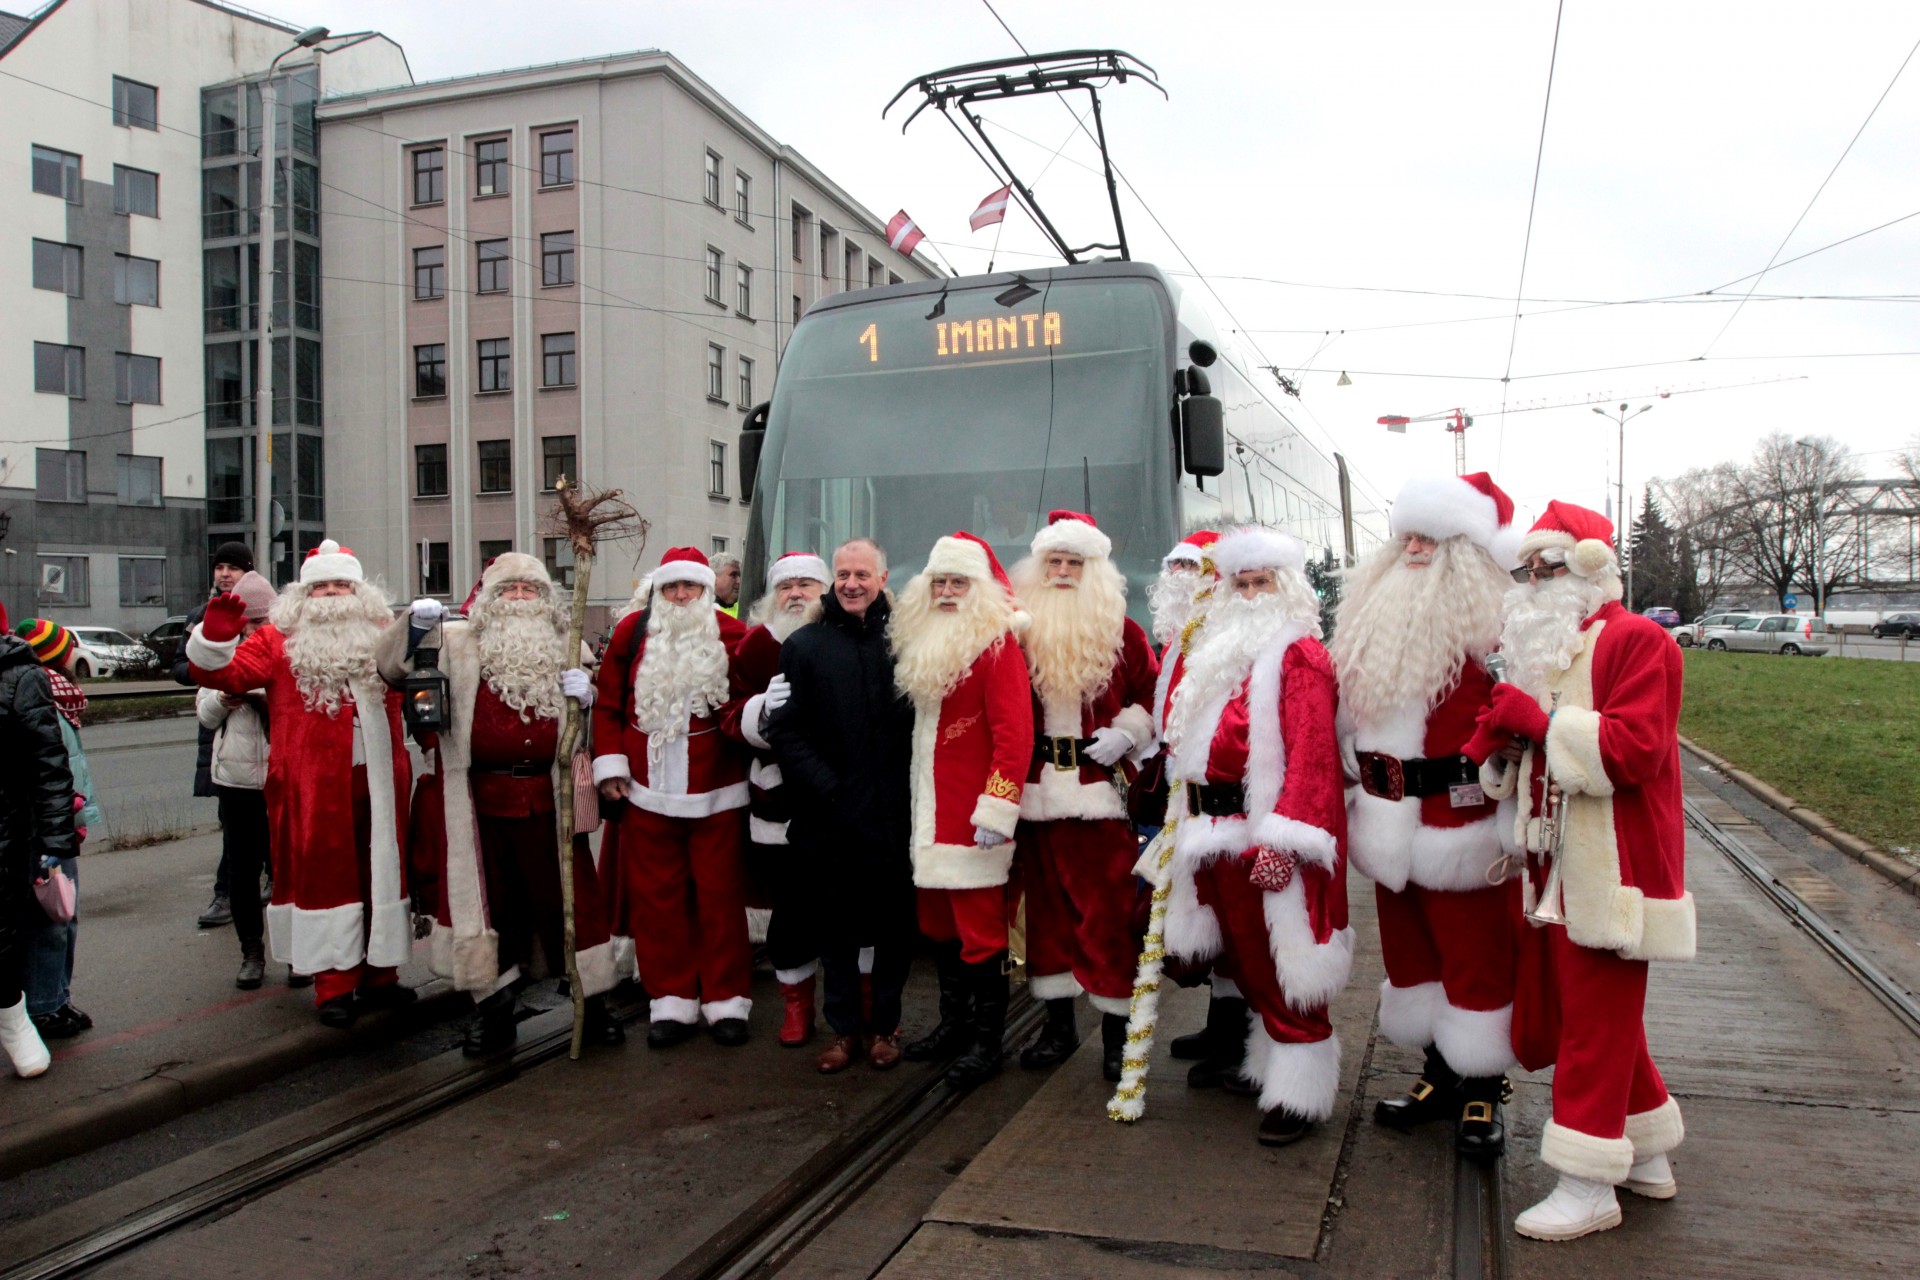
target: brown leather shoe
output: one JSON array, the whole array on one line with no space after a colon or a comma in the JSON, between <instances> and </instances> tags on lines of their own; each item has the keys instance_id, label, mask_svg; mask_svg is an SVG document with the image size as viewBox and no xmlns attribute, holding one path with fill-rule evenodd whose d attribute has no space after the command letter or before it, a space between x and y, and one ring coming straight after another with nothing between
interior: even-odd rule
<instances>
[{"instance_id":1,"label":"brown leather shoe","mask_svg":"<svg viewBox=\"0 0 1920 1280\"><path fill-rule=\"evenodd\" d=\"M889 1035L869 1037L866 1049L870 1064L874 1070L883 1071L888 1070L898 1064L902 1056L899 1033L897 1031Z\"/></svg>"},{"instance_id":2,"label":"brown leather shoe","mask_svg":"<svg viewBox=\"0 0 1920 1280\"><path fill-rule=\"evenodd\" d=\"M852 1035L836 1035L818 1059L817 1068L820 1074L835 1074L848 1069L859 1055L860 1047L858 1038Z\"/></svg>"}]
</instances>

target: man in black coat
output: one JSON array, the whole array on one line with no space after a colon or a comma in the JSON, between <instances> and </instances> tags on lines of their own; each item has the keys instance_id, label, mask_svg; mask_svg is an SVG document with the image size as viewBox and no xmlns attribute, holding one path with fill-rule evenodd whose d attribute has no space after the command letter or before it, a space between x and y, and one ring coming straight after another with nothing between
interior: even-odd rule
<instances>
[{"instance_id":1,"label":"man in black coat","mask_svg":"<svg viewBox=\"0 0 1920 1280\"><path fill-rule=\"evenodd\" d=\"M823 1074L844 1070L863 1050L880 1070L898 1062L901 1001L915 935L915 898L911 879L909 769L913 713L896 690L887 627L890 611L885 552L869 539L853 539L835 551L834 580L818 621L794 631L782 647L780 680L786 684L786 701L770 714L765 732L779 762L792 813L787 839L794 855L804 859L814 878L824 974L825 1016L836 1036L818 1063ZM871 1015L862 1019L857 953L866 944L874 947Z\"/></svg>"},{"instance_id":2,"label":"man in black coat","mask_svg":"<svg viewBox=\"0 0 1920 1280\"><path fill-rule=\"evenodd\" d=\"M254 568L254 559L244 543L230 540L216 548L213 557L213 585L208 598L232 591L240 579ZM212 901L196 920L200 928L223 927L231 923L229 872L228 860L223 853L218 865ZM193 796L213 798L216 794L211 775L211 760L215 731L203 726L199 730ZM202 602L188 614L182 641L176 650L171 669L172 678L180 685L193 686L184 639L204 618L206 603Z\"/></svg>"}]
</instances>

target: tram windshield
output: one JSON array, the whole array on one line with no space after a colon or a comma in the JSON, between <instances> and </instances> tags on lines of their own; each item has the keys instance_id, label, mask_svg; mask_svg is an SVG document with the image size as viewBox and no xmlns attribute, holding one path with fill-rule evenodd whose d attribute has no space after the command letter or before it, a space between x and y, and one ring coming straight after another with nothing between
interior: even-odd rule
<instances>
[{"instance_id":1,"label":"tram windshield","mask_svg":"<svg viewBox=\"0 0 1920 1280\"><path fill-rule=\"evenodd\" d=\"M896 586L920 566L936 537L964 528L986 539L1010 568L1052 508L1088 509L1114 542L1116 563L1132 584L1132 610L1144 614L1144 590L1177 532L1170 425L1172 348L1170 308L1158 283L1133 276L1037 283L1034 295L1008 306L995 301L1003 285L948 292L944 312L929 318L936 294L887 299L820 311L798 326L781 368L769 420L749 552L755 562L794 548L824 553L851 536L871 536L888 549Z\"/></svg>"}]
</instances>

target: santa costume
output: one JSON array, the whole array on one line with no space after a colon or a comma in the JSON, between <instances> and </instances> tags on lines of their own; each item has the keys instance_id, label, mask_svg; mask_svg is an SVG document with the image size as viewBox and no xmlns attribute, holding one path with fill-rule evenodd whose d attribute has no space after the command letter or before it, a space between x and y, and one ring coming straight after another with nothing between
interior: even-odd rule
<instances>
[{"instance_id":1,"label":"santa costume","mask_svg":"<svg viewBox=\"0 0 1920 1280\"><path fill-rule=\"evenodd\" d=\"M1555 500L1528 533L1517 555L1535 564L1535 577L1509 592L1501 649L1511 683L1498 684L1467 754L1487 760L1482 782L1511 809L1511 839L1528 852L1527 907L1531 912L1545 880L1540 821L1548 774L1564 800L1558 909L1565 923L1545 924L1540 946L1522 948L1523 992L1541 992L1540 1006L1515 1009L1515 1048L1527 1068L1555 1064L1552 1115L1543 1132L1542 1160L1563 1175L1553 1194L1515 1220L1521 1235L1564 1240L1619 1224L1615 1185L1658 1199L1676 1194L1667 1155L1685 1136L1681 1116L1647 1050L1644 1010L1649 961L1690 959L1695 949L1695 905L1684 884L1684 826L1677 730L1682 691L1682 655L1663 627L1623 608L1611 522L1596 512ZM1517 766L1493 754L1508 741L1526 744Z\"/></svg>"},{"instance_id":2,"label":"santa costume","mask_svg":"<svg viewBox=\"0 0 1920 1280\"><path fill-rule=\"evenodd\" d=\"M541 560L509 551L490 560L461 618L447 617L438 600L422 599L382 635L375 650L381 674L396 689L415 671L417 649L438 647L437 665L450 682L446 729L422 742L435 771L422 776L413 795L413 866L434 907L430 954L433 970L476 999L480 1013L466 1035L466 1051L477 1054L513 1043L516 990L527 981L566 973L555 785L574 786L574 767L557 761L566 685L589 707L593 698L584 648L567 661L566 630L550 577ZM598 796L578 797L569 853L574 894L575 954L592 1037L617 1044L625 1034L607 1012L603 995L615 982L614 948L609 935L609 907L584 835L598 825ZM502 590L521 583L538 593L534 599L502 599Z\"/></svg>"},{"instance_id":3,"label":"santa costume","mask_svg":"<svg viewBox=\"0 0 1920 1280\"><path fill-rule=\"evenodd\" d=\"M1125 613L1125 580L1111 562L1112 541L1085 514L1057 509L1031 543L1031 554L1012 571L1015 590L1033 620L1020 637L1033 688L1033 712L1037 733L1021 799L1017 857L1027 909L1027 963L1031 993L1048 1002L1048 1021L1021 1057L1022 1067L1045 1069L1063 1061L1077 1048L1074 1001L1084 990L1102 1016L1103 1070L1110 1081L1119 1079L1139 944L1133 921L1138 843L1128 816L1125 786L1134 773L1126 758L1156 742L1150 708L1159 667L1146 632Z\"/></svg>"},{"instance_id":4,"label":"santa costume","mask_svg":"<svg viewBox=\"0 0 1920 1280\"><path fill-rule=\"evenodd\" d=\"M1318 601L1303 576L1304 548L1288 535L1257 527L1229 532L1211 550L1220 592L1174 695L1168 729L1175 821L1165 933L1168 955L1187 960L1223 960L1252 1012L1240 1075L1259 1090L1262 1144L1285 1145L1331 1115L1339 1083L1340 1047L1328 1017L1327 1004L1346 982L1354 949L1345 893L1346 819L1334 726L1337 696L1331 662L1319 641ZM1274 590L1235 594L1234 574L1268 575Z\"/></svg>"},{"instance_id":5,"label":"santa costume","mask_svg":"<svg viewBox=\"0 0 1920 1280\"><path fill-rule=\"evenodd\" d=\"M1458 1151L1476 1157L1493 1157L1504 1150L1504 1126L1497 1114L1510 1061L1515 952L1520 906L1517 867L1505 856L1492 799L1480 788L1478 766L1461 753L1494 686L1483 662L1498 644L1502 601L1511 582L1507 569L1520 535L1512 526L1513 504L1485 473L1413 480L1390 508L1393 539L1351 572L1331 649L1342 693L1341 741L1349 765L1349 844L1354 865L1374 881L1386 976L1380 988L1380 1028L1394 1043L1426 1054L1426 1068L1405 1096L1377 1102L1375 1120L1403 1130L1437 1117L1454 1116Z\"/></svg>"},{"instance_id":6,"label":"santa costume","mask_svg":"<svg viewBox=\"0 0 1920 1280\"><path fill-rule=\"evenodd\" d=\"M1007 886L1023 787L1033 753L1034 725L1026 666L1015 635L1027 619L1013 598L1006 574L987 543L963 531L937 540L925 568L904 590L893 619L896 685L911 700L915 717L911 754L912 863L921 931L938 945L942 1017L934 1031L907 1047L908 1058L928 1059L967 1045L946 1076L955 1085L972 1085L999 1070L1007 1004ZM964 596L935 597L932 578L966 578Z\"/></svg>"},{"instance_id":7,"label":"santa costume","mask_svg":"<svg viewBox=\"0 0 1920 1280\"><path fill-rule=\"evenodd\" d=\"M648 1046L663 1049L689 1038L704 1017L716 1042L732 1047L745 1042L751 965L743 852L749 794L746 751L720 730L730 702L731 669L712 596L714 576L705 556L695 548L673 548L653 574L650 603L623 616L609 640L598 675L593 720L593 779L605 795L625 797L603 841L603 869L616 877L615 931L632 938L639 977L651 997ZM670 601L665 589L685 582L699 589L684 605Z\"/></svg>"},{"instance_id":8,"label":"santa costume","mask_svg":"<svg viewBox=\"0 0 1920 1280\"><path fill-rule=\"evenodd\" d=\"M363 1009L408 1002L414 993L398 986L396 970L411 954L412 933L403 845L407 831L410 764L402 739L399 695L385 687L375 667L374 646L392 610L353 554L329 538L307 554L296 582L285 589L264 626L242 640L246 603L226 593L209 602L202 622L191 631L185 648L195 684L238 696L263 688L273 740L265 787L274 871L267 921L271 953L298 973L311 974L322 1022L347 1027ZM346 584L345 595L316 596L317 584Z\"/></svg>"}]
</instances>

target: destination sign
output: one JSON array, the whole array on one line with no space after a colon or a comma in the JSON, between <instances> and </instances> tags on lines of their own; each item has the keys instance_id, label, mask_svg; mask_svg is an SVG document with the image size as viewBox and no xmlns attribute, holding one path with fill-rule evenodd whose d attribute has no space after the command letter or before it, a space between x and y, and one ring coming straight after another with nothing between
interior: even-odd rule
<instances>
[{"instance_id":1,"label":"destination sign","mask_svg":"<svg viewBox=\"0 0 1920 1280\"><path fill-rule=\"evenodd\" d=\"M1061 311L1048 311L996 315L919 324L913 338L903 340L918 348L909 354L923 357L929 346L933 357L938 360L1051 349L1065 344ZM857 343L864 349L868 363L881 363L882 330L877 323L870 323L857 335ZM887 344L891 355L896 329L889 325Z\"/></svg>"}]
</instances>

